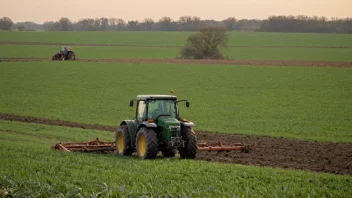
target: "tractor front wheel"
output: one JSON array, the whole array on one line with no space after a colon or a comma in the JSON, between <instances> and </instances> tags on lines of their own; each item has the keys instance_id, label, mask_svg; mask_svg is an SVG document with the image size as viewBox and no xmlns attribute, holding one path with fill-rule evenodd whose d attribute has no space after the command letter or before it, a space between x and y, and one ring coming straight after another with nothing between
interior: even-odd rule
<instances>
[{"instance_id":1,"label":"tractor front wheel","mask_svg":"<svg viewBox=\"0 0 352 198\"><path fill-rule=\"evenodd\" d=\"M137 154L140 159L155 159L158 152L158 144L157 137L156 133L153 130L149 128L144 127L140 129L137 134L136 143Z\"/></svg>"},{"instance_id":2,"label":"tractor front wheel","mask_svg":"<svg viewBox=\"0 0 352 198\"><path fill-rule=\"evenodd\" d=\"M129 128L125 125L123 125L119 127L115 135L115 142L117 153L122 156L131 156L132 154L131 141L128 129Z\"/></svg>"},{"instance_id":3,"label":"tractor front wheel","mask_svg":"<svg viewBox=\"0 0 352 198\"><path fill-rule=\"evenodd\" d=\"M195 133L192 129L187 127L183 129L183 138L185 142L185 146L180 148L179 149L180 157L183 159L193 159L196 157L197 149L197 141Z\"/></svg>"}]
</instances>

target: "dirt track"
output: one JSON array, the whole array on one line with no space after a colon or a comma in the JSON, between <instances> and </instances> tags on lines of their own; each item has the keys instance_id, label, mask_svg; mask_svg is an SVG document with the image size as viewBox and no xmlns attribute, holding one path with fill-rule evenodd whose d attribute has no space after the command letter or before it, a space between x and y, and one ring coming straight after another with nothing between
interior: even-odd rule
<instances>
[{"instance_id":1,"label":"dirt track","mask_svg":"<svg viewBox=\"0 0 352 198\"><path fill-rule=\"evenodd\" d=\"M352 68L352 62L328 61L315 61L293 60L237 60L239 59L233 60L218 60L206 59L200 60L178 59L160 59L150 58L148 59L144 58L140 59L126 58L113 58L109 59L78 59L75 61L92 62L108 62L131 63L150 63L173 64L205 64L210 65L208 64L221 65L239 65L252 66L250 65L257 66L293 66L316 67L324 67L347 68ZM51 61L51 59L43 58L0 58L0 62L46 62Z\"/></svg>"},{"instance_id":2,"label":"dirt track","mask_svg":"<svg viewBox=\"0 0 352 198\"><path fill-rule=\"evenodd\" d=\"M224 134L209 132L203 132L197 131L198 142L211 142L222 141L223 144L229 145L237 143L243 143L250 146L250 153L232 152L198 152L197 159L217 162L221 162L241 164L261 166L277 167L289 169L299 169L330 173L352 175L352 143L333 143L310 141L305 141L271 137L263 136L252 136L229 134ZM0 114L0 119L6 120L46 124L52 125L109 131L114 131L116 127L77 123L66 121L62 121L31 117L4 114Z\"/></svg>"},{"instance_id":3,"label":"dirt track","mask_svg":"<svg viewBox=\"0 0 352 198\"><path fill-rule=\"evenodd\" d=\"M10 41L0 41L0 45L45 45L49 46L56 45L60 45L81 46L100 46L121 47L134 47L153 48L151 47L160 48L180 48L184 46L180 46L160 45L136 45L116 44L89 44L69 43L61 43L41 42L30 42ZM352 48L352 46L228 46L231 48L336 48Z\"/></svg>"}]
</instances>

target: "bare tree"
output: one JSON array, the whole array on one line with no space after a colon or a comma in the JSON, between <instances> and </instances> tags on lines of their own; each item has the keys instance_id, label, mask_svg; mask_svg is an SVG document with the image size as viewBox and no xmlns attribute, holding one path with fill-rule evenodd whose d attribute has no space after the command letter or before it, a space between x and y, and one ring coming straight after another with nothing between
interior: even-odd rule
<instances>
[{"instance_id":1,"label":"bare tree","mask_svg":"<svg viewBox=\"0 0 352 198\"><path fill-rule=\"evenodd\" d=\"M235 17L230 17L222 21L225 25L227 29L228 30L230 31L235 29L236 28L236 24L237 20Z\"/></svg>"},{"instance_id":2,"label":"bare tree","mask_svg":"<svg viewBox=\"0 0 352 198\"><path fill-rule=\"evenodd\" d=\"M162 30L167 31L171 29L171 27L172 19L169 17L163 16L165 17L161 17L159 21L160 24L162 28Z\"/></svg>"},{"instance_id":3,"label":"bare tree","mask_svg":"<svg viewBox=\"0 0 352 198\"><path fill-rule=\"evenodd\" d=\"M145 18L144 21L144 23L148 31L150 31L153 24L154 24L154 20L150 18Z\"/></svg>"},{"instance_id":4,"label":"bare tree","mask_svg":"<svg viewBox=\"0 0 352 198\"><path fill-rule=\"evenodd\" d=\"M96 30L100 30L101 26L101 19L100 18L96 18L95 20L94 18L94 29Z\"/></svg>"},{"instance_id":5,"label":"bare tree","mask_svg":"<svg viewBox=\"0 0 352 198\"><path fill-rule=\"evenodd\" d=\"M72 23L71 23L70 19L66 18L67 17L63 17L57 22L59 23L61 28L59 29L62 31L67 31L71 29L71 27Z\"/></svg>"},{"instance_id":6,"label":"bare tree","mask_svg":"<svg viewBox=\"0 0 352 198\"><path fill-rule=\"evenodd\" d=\"M201 21L200 17L195 16L191 17L193 16L181 16L178 21L180 25L182 30L189 31L193 31L198 29Z\"/></svg>"},{"instance_id":7,"label":"bare tree","mask_svg":"<svg viewBox=\"0 0 352 198\"><path fill-rule=\"evenodd\" d=\"M126 26L126 22L122 19L121 18L117 19L117 29L120 30L125 30Z\"/></svg>"},{"instance_id":8,"label":"bare tree","mask_svg":"<svg viewBox=\"0 0 352 198\"><path fill-rule=\"evenodd\" d=\"M109 23L111 26L115 26L117 23L117 19L115 18L111 18L109 19Z\"/></svg>"},{"instance_id":9,"label":"bare tree","mask_svg":"<svg viewBox=\"0 0 352 198\"><path fill-rule=\"evenodd\" d=\"M107 30L107 28L109 24L109 20L106 18L101 18L101 28L99 29L103 30Z\"/></svg>"},{"instance_id":10,"label":"bare tree","mask_svg":"<svg viewBox=\"0 0 352 198\"><path fill-rule=\"evenodd\" d=\"M129 30L134 31L138 30L138 24L139 24L138 20L135 21L131 20L133 21L128 21L128 26Z\"/></svg>"},{"instance_id":11,"label":"bare tree","mask_svg":"<svg viewBox=\"0 0 352 198\"><path fill-rule=\"evenodd\" d=\"M4 17L0 19L0 29L5 30L11 30L12 24L13 26L13 21L8 17Z\"/></svg>"},{"instance_id":12,"label":"bare tree","mask_svg":"<svg viewBox=\"0 0 352 198\"><path fill-rule=\"evenodd\" d=\"M226 33L226 29L222 28L214 27L209 27L207 28L201 28L198 33L193 34L188 37L186 47L181 50L181 57L189 59L222 59L224 58L220 51L220 48L227 48L228 39Z\"/></svg>"}]
</instances>

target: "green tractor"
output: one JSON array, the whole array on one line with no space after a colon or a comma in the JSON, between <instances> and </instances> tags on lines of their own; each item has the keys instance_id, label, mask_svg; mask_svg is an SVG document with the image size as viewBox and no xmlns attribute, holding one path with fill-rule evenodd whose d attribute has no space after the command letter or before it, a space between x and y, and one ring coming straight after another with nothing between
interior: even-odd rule
<instances>
[{"instance_id":1,"label":"green tractor","mask_svg":"<svg viewBox=\"0 0 352 198\"><path fill-rule=\"evenodd\" d=\"M61 51L56 53L52 56L52 60L54 61L59 60L59 61L64 60L74 60L76 59L76 55L70 46L61 46L60 50Z\"/></svg>"},{"instance_id":2,"label":"green tractor","mask_svg":"<svg viewBox=\"0 0 352 198\"><path fill-rule=\"evenodd\" d=\"M179 152L181 158L191 159L195 158L197 151L197 141L195 133L192 129L195 125L195 124L180 117L178 105L179 102L186 102L186 107L190 107L190 103L186 100L177 100L177 97L173 95L138 95L136 100L130 100L130 106L134 107L134 101L136 101L136 112L135 117L131 120L124 120L120 125L115 135L115 140L116 150L119 155L126 156L131 156L133 152L137 152L138 157L142 159L152 159L156 158L158 152L161 151L164 157L174 157L177 151Z\"/></svg>"}]
</instances>

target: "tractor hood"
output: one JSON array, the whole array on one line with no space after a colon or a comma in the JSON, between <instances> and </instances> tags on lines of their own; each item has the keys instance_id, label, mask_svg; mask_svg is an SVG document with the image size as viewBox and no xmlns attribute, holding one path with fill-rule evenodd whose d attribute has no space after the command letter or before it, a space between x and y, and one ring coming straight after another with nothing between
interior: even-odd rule
<instances>
[{"instance_id":1,"label":"tractor hood","mask_svg":"<svg viewBox=\"0 0 352 198\"><path fill-rule=\"evenodd\" d=\"M158 118L158 123L156 124L160 125L171 126L169 125L176 126L174 125L178 126L180 125L180 121L179 121L176 119L170 116L162 116Z\"/></svg>"},{"instance_id":2,"label":"tractor hood","mask_svg":"<svg viewBox=\"0 0 352 198\"><path fill-rule=\"evenodd\" d=\"M160 127L162 132L162 139L166 142L167 142L171 141L172 137L180 137L181 135L181 126L180 121L170 116L161 116L160 118L159 116L157 123L158 127Z\"/></svg>"}]
</instances>

